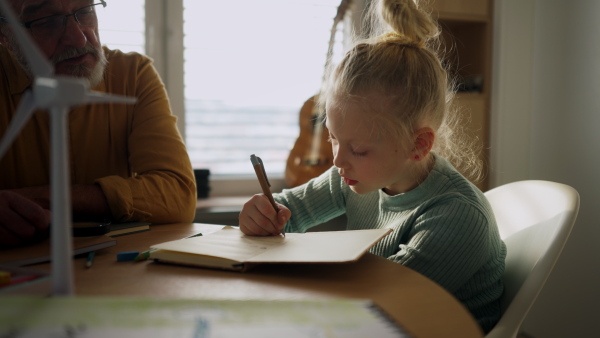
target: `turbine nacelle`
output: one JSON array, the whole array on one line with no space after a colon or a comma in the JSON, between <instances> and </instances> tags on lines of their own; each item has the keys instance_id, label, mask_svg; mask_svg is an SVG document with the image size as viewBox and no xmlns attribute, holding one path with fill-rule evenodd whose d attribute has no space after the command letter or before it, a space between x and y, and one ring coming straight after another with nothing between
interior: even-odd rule
<instances>
[{"instance_id":1,"label":"turbine nacelle","mask_svg":"<svg viewBox=\"0 0 600 338\"><path fill-rule=\"evenodd\" d=\"M88 85L86 80L78 78L59 76L52 77L39 77L35 78L32 88L37 107L41 109L47 109L51 107L59 105L61 106L72 107L85 102L85 97L88 91Z\"/></svg>"},{"instance_id":2,"label":"turbine nacelle","mask_svg":"<svg viewBox=\"0 0 600 338\"><path fill-rule=\"evenodd\" d=\"M114 95L110 95L99 92L89 91L89 83L86 79L56 75L51 77L39 77L35 78L32 88L33 95L35 98L36 106L41 109L47 109L58 106L65 107L73 107L88 103L100 103L104 102L119 103L135 103L136 99L129 97Z\"/></svg>"}]
</instances>

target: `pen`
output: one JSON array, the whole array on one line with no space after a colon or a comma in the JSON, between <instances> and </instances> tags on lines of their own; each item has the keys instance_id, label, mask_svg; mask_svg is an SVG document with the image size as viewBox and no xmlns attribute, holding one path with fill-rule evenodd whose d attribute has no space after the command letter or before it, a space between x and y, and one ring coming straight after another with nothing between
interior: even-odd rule
<instances>
[{"instance_id":1,"label":"pen","mask_svg":"<svg viewBox=\"0 0 600 338\"><path fill-rule=\"evenodd\" d=\"M267 197L276 212L280 211L279 210L270 190L270 184L267 177L263 162L262 162L261 158L252 154L250 157L251 161L260 184L263 192ZM285 233L282 229L281 233L285 236Z\"/></svg>"},{"instance_id":2,"label":"pen","mask_svg":"<svg viewBox=\"0 0 600 338\"><path fill-rule=\"evenodd\" d=\"M86 268L91 268L95 255L95 251L90 251L88 254L87 259L85 265Z\"/></svg>"}]
</instances>

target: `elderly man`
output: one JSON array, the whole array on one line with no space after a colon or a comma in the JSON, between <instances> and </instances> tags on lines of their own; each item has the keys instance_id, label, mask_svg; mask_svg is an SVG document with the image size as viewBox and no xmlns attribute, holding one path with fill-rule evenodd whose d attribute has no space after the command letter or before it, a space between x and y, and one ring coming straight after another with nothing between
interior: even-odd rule
<instances>
[{"instance_id":1,"label":"elderly man","mask_svg":"<svg viewBox=\"0 0 600 338\"><path fill-rule=\"evenodd\" d=\"M96 10L106 6L106 1L95 2L88 0L8 0L16 14L39 48L55 67L56 74L86 79L94 91L137 97L135 105L115 104L95 104L75 108L69 113L70 135L70 162L73 212L75 218L107 219L120 222L131 221L146 221L154 223L191 222L195 212L196 190L193 173L185 146L176 127L176 118L172 115L165 89L150 59L135 53L125 54L118 50L110 50L100 43ZM50 215L49 179L50 175L49 122L48 112L36 111L0 163L0 245L19 245L47 235ZM31 86L32 73L6 19L1 17L0 25L0 136L4 134L26 89Z\"/></svg>"}]
</instances>

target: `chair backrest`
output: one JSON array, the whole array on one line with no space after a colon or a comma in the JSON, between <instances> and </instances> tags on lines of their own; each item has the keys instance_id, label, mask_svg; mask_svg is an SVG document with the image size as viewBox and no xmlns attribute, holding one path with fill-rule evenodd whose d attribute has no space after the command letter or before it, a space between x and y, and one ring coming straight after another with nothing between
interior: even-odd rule
<instances>
[{"instance_id":1,"label":"chair backrest","mask_svg":"<svg viewBox=\"0 0 600 338\"><path fill-rule=\"evenodd\" d=\"M501 300L502 317L492 331L488 333L487 338L498 337L507 338L516 337L522 323L546 281L558 258L568 238L575 221L579 208L579 196L576 190L567 185L553 182L532 180L509 183L491 190L485 193L493 209L501 236L507 247L506 266L503 278L505 290Z\"/></svg>"}]
</instances>

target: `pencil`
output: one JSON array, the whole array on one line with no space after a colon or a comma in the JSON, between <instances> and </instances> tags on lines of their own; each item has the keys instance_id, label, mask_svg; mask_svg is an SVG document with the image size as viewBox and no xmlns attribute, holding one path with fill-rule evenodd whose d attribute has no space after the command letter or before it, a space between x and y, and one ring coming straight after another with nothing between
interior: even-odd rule
<instances>
[{"instance_id":1,"label":"pencil","mask_svg":"<svg viewBox=\"0 0 600 338\"><path fill-rule=\"evenodd\" d=\"M12 277L10 282L9 285L13 285L17 284L32 281L42 277L42 276L33 274L34 275L24 275L20 276Z\"/></svg>"},{"instance_id":2,"label":"pencil","mask_svg":"<svg viewBox=\"0 0 600 338\"><path fill-rule=\"evenodd\" d=\"M147 260L149 257L150 259L150 253L158 249L150 249L148 250L147 250L138 254L134 259L134 261L138 261ZM198 233L187 237L185 238L191 238L195 237L202 236L202 233Z\"/></svg>"},{"instance_id":3,"label":"pencil","mask_svg":"<svg viewBox=\"0 0 600 338\"><path fill-rule=\"evenodd\" d=\"M150 249L140 253L139 255L134 258L134 262L135 261L147 260L149 257L151 252L157 250L155 249Z\"/></svg>"},{"instance_id":4,"label":"pencil","mask_svg":"<svg viewBox=\"0 0 600 338\"><path fill-rule=\"evenodd\" d=\"M92 264L93 266L93 262L95 255L95 251L90 251L88 254L87 259L85 265L86 268L91 268Z\"/></svg>"}]
</instances>

